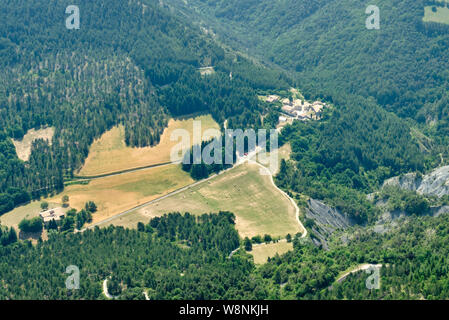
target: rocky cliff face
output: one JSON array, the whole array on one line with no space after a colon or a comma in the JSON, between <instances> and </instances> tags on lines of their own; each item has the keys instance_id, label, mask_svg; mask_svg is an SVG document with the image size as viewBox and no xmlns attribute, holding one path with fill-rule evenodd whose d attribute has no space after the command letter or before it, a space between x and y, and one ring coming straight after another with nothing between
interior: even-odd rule
<instances>
[{"instance_id":1,"label":"rocky cliff face","mask_svg":"<svg viewBox=\"0 0 449 320\"><path fill-rule=\"evenodd\" d=\"M308 202L308 208L306 208L306 217L314 220L318 224L330 232L332 232L338 229L346 229L354 224L351 220L342 214L336 209L332 208L321 202L317 200L311 199Z\"/></svg>"},{"instance_id":2,"label":"rocky cliff face","mask_svg":"<svg viewBox=\"0 0 449 320\"><path fill-rule=\"evenodd\" d=\"M398 210L394 211L384 211L377 221L375 225L371 228L374 232L379 233L385 233L390 231L394 229L401 224L401 219L406 219L411 217L404 211ZM428 216L437 217L443 214L449 214L449 206L439 206L437 207L431 207L429 213L427 214Z\"/></svg>"},{"instance_id":3,"label":"rocky cliff face","mask_svg":"<svg viewBox=\"0 0 449 320\"><path fill-rule=\"evenodd\" d=\"M338 229L343 230L355 224L353 221L343 214L336 209L332 208L321 202L317 200L311 199L308 202L308 206L305 210L305 215L307 219L312 219L315 223L316 226L312 227L313 234L317 236L320 239L312 239L316 245L322 244L323 248L327 249L327 241L328 237Z\"/></svg>"},{"instance_id":4,"label":"rocky cliff face","mask_svg":"<svg viewBox=\"0 0 449 320\"><path fill-rule=\"evenodd\" d=\"M449 194L449 166L445 166L436 169L430 173L424 176L414 173L410 173L402 176L396 177L389 179L384 182L384 186L394 186L413 191L426 195L432 195L440 197L444 196Z\"/></svg>"}]
</instances>

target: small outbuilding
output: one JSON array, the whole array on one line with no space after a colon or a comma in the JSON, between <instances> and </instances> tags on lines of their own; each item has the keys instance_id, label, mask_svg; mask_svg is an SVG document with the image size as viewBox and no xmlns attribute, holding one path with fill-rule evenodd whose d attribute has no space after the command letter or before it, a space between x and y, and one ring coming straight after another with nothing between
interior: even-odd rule
<instances>
[{"instance_id":1,"label":"small outbuilding","mask_svg":"<svg viewBox=\"0 0 449 320\"><path fill-rule=\"evenodd\" d=\"M55 208L40 213L40 217L42 218L45 225L46 225L52 220L58 221L65 217L65 212L64 208Z\"/></svg>"}]
</instances>

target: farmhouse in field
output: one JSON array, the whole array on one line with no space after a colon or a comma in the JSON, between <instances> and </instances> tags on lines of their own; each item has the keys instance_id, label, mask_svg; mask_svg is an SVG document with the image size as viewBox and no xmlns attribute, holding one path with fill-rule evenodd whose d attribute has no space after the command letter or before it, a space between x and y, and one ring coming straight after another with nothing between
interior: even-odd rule
<instances>
[{"instance_id":1,"label":"farmhouse in field","mask_svg":"<svg viewBox=\"0 0 449 320\"><path fill-rule=\"evenodd\" d=\"M65 212L63 208L55 208L40 213L40 216L43 220L44 224L46 224L46 225L52 220L58 221L65 217Z\"/></svg>"},{"instance_id":2,"label":"farmhouse in field","mask_svg":"<svg viewBox=\"0 0 449 320\"><path fill-rule=\"evenodd\" d=\"M283 123L287 121L288 120L287 117L283 116L279 116L279 122Z\"/></svg>"}]
</instances>

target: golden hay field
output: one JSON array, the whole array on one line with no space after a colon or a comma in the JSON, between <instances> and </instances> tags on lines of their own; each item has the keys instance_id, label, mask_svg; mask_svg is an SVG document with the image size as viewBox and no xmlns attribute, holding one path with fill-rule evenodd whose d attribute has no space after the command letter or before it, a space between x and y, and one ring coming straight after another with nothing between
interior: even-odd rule
<instances>
[{"instance_id":1,"label":"golden hay field","mask_svg":"<svg viewBox=\"0 0 449 320\"><path fill-rule=\"evenodd\" d=\"M269 234L275 237L280 236L284 237L289 233L293 235L301 231L295 216L295 209L289 200L281 195L277 189L271 184L270 178L259 174L259 166L252 164L244 164L212 179L172 196L117 218L107 223L126 227L135 228L138 222L147 222L152 218L171 212L189 212L193 214L199 214L223 211L232 211L236 216L236 227L241 237Z\"/></svg>"},{"instance_id":2,"label":"golden hay field","mask_svg":"<svg viewBox=\"0 0 449 320\"><path fill-rule=\"evenodd\" d=\"M177 120L171 119L161 138L160 143L155 147L135 148L127 147L124 138L124 126L115 127L101 136L101 138L95 141L92 145L87 159L84 165L77 174L83 176L92 176L99 175L142 167L169 162L172 148L181 141L170 141L171 134L177 129L182 129L186 130L191 134L191 143L193 139L193 121L201 121L202 133L208 129L215 129L219 130L220 126L214 121L210 115L204 115L182 120Z\"/></svg>"},{"instance_id":3,"label":"golden hay field","mask_svg":"<svg viewBox=\"0 0 449 320\"><path fill-rule=\"evenodd\" d=\"M281 255L289 251L293 251L293 244L285 241L282 242L265 244L254 246L253 247L252 251L248 252L249 254L253 255L255 264L263 264L267 262L268 258L272 258L277 254Z\"/></svg>"},{"instance_id":4,"label":"golden hay field","mask_svg":"<svg viewBox=\"0 0 449 320\"><path fill-rule=\"evenodd\" d=\"M93 216L93 223L96 223L127 210L181 188L194 182L188 173L182 171L180 165L171 164L166 166L158 167L92 180L86 185L77 184L66 187L63 193L49 200L55 202L60 201L62 195L68 195L70 207L78 209L82 209L87 201L94 201L98 207L98 211Z\"/></svg>"}]
</instances>

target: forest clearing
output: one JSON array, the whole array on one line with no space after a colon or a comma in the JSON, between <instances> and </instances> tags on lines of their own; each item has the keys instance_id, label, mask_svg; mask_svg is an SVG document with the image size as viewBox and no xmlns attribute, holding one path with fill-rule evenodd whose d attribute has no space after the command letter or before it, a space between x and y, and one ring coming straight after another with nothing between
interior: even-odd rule
<instances>
[{"instance_id":1,"label":"forest clearing","mask_svg":"<svg viewBox=\"0 0 449 320\"><path fill-rule=\"evenodd\" d=\"M201 121L202 133L208 129L220 129L219 125L214 121L210 115L202 115L193 118L179 119L171 119L167 127L161 137L160 143L152 147L137 148L127 147L125 143L125 130L123 126L117 126L102 135L101 138L95 141L90 148L89 154L83 166L77 174L81 176L88 176L99 175L153 165L170 162L170 153L173 147L177 145L180 141L171 141L170 137L173 132L178 129L182 129L188 131L191 136L193 132L193 121Z\"/></svg>"},{"instance_id":2,"label":"forest clearing","mask_svg":"<svg viewBox=\"0 0 449 320\"><path fill-rule=\"evenodd\" d=\"M90 181L87 185L77 184L66 187L63 194L68 195L70 200L70 207L78 209L82 209L87 201L93 201L97 204L98 210L93 216L93 223L96 223L146 202L150 201L190 184L193 183L193 179L176 164L158 167L103 178ZM59 194L48 201L59 201L62 195Z\"/></svg>"},{"instance_id":3,"label":"forest clearing","mask_svg":"<svg viewBox=\"0 0 449 320\"><path fill-rule=\"evenodd\" d=\"M171 212L188 212L192 214L201 214L210 212L229 211L236 215L236 227L241 237L269 234L274 237L280 236L284 238L288 233L295 234L301 231L295 217L295 209L292 204L275 189L270 180L270 176L262 176L259 171L260 166L246 163L194 187L150 205L127 214L111 221L110 224L135 228L138 222L147 222L152 218Z\"/></svg>"}]
</instances>

